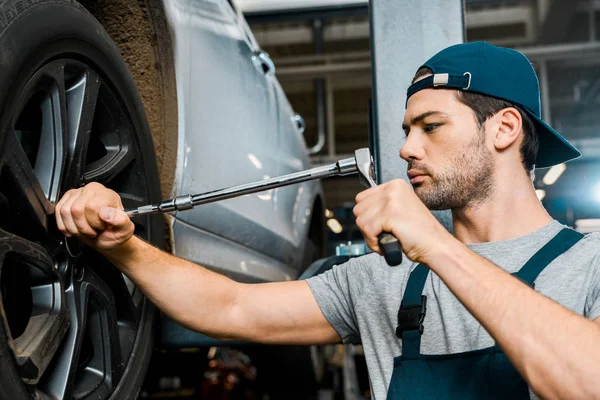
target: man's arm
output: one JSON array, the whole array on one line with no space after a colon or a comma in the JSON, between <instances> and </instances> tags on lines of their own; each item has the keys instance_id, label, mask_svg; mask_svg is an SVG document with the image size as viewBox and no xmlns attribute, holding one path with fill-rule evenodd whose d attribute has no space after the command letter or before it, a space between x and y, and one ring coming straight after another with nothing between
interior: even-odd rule
<instances>
[{"instance_id":1,"label":"man's arm","mask_svg":"<svg viewBox=\"0 0 600 400\"><path fill-rule=\"evenodd\" d=\"M67 192L56 206L57 225L66 236L77 236L100 252L124 273L166 314L179 323L191 329L219 339L238 339L264 343L295 344L315 344L336 343L342 340L323 315L307 283L302 281L261 284L242 284L192 263L163 252L133 235L133 225L124 212L118 195L98 184L90 184L83 188Z\"/></svg>"},{"instance_id":2,"label":"man's arm","mask_svg":"<svg viewBox=\"0 0 600 400\"><path fill-rule=\"evenodd\" d=\"M454 294L486 329L501 347L518 370L534 391L544 398L600 398L600 325L574 313L548 298L536 292L486 259L473 252L447 232L417 197L405 181L396 180L362 192L356 197L357 205L354 210L357 217L357 223L371 249L379 251L377 237L382 231L391 232L400 240L405 253L411 260L425 264L440 277Z\"/></svg>"},{"instance_id":3,"label":"man's arm","mask_svg":"<svg viewBox=\"0 0 600 400\"><path fill-rule=\"evenodd\" d=\"M488 260L476 254L458 241L446 241L436 253L431 254L426 263L444 281L449 288L498 343L534 391L543 398L580 398L585 399L600 398L600 325L577 314L535 291Z\"/></svg>"}]
</instances>

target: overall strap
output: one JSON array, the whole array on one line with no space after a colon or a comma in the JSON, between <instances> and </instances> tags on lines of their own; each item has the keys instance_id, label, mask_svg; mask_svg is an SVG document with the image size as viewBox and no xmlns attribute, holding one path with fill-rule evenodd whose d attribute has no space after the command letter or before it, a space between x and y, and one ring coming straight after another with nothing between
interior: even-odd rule
<instances>
[{"instance_id":1,"label":"overall strap","mask_svg":"<svg viewBox=\"0 0 600 400\"><path fill-rule=\"evenodd\" d=\"M396 336L402 339L402 353L403 357L417 357L420 353L420 348L421 336L423 332L423 322L426 312L426 296L421 295L430 269L420 263L410 274L398 314L398 325L396 329Z\"/></svg>"},{"instance_id":2,"label":"overall strap","mask_svg":"<svg viewBox=\"0 0 600 400\"><path fill-rule=\"evenodd\" d=\"M530 286L532 286L539 274L556 258L568 250L580 240L584 237L584 235L568 228L564 228L552 239L530 258L524 266L514 275Z\"/></svg>"}]
</instances>

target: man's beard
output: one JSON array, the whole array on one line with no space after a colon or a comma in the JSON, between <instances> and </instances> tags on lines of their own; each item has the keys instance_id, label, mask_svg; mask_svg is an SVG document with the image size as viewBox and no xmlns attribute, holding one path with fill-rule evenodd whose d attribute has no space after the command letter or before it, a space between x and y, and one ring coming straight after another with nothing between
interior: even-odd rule
<instances>
[{"instance_id":1,"label":"man's beard","mask_svg":"<svg viewBox=\"0 0 600 400\"><path fill-rule=\"evenodd\" d=\"M450 160L450 167L445 171L435 174L424 166L419 165L417 161L409 162L408 169L412 169L429 175L425 182L415 186L415 193L430 210L463 209L473 207L484 202L490 195L494 186L493 175L494 170L492 156L486 149L483 141L485 137L484 132L479 132L475 139L466 146L461 153Z\"/></svg>"}]
</instances>

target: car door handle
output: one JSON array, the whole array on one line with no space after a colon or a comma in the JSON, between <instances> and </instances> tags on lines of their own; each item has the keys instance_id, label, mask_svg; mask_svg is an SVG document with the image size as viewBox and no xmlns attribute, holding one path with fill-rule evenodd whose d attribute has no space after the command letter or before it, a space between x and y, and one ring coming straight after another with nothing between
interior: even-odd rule
<instances>
[{"instance_id":1,"label":"car door handle","mask_svg":"<svg viewBox=\"0 0 600 400\"><path fill-rule=\"evenodd\" d=\"M252 60L255 65L260 71L266 75L270 75L271 76L275 74L276 67L274 63L270 57L266 52L262 51L258 51L253 53Z\"/></svg>"}]
</instances>

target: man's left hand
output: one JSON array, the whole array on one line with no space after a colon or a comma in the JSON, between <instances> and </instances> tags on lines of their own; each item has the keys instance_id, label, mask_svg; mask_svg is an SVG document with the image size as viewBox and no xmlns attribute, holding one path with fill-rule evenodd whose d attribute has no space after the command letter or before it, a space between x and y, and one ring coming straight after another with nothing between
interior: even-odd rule
<instances>
[{"instance_id":1,"label":"man's left hand","mask_svg":"<svg viewBox=\"0 0 600 400\"><path fill-rule=\"evenodd\" d=\"M441 225L416 195L409 183L400 179L396 179L366 190L357 195L354 210L357 225L364 235L367 244L372 250L381 254L378 242L378 235L384 231L391 233L398 238L407 257L413 261L425 264L442 245L454 239L449 232Z\"/></svg>"}]
</instances>

